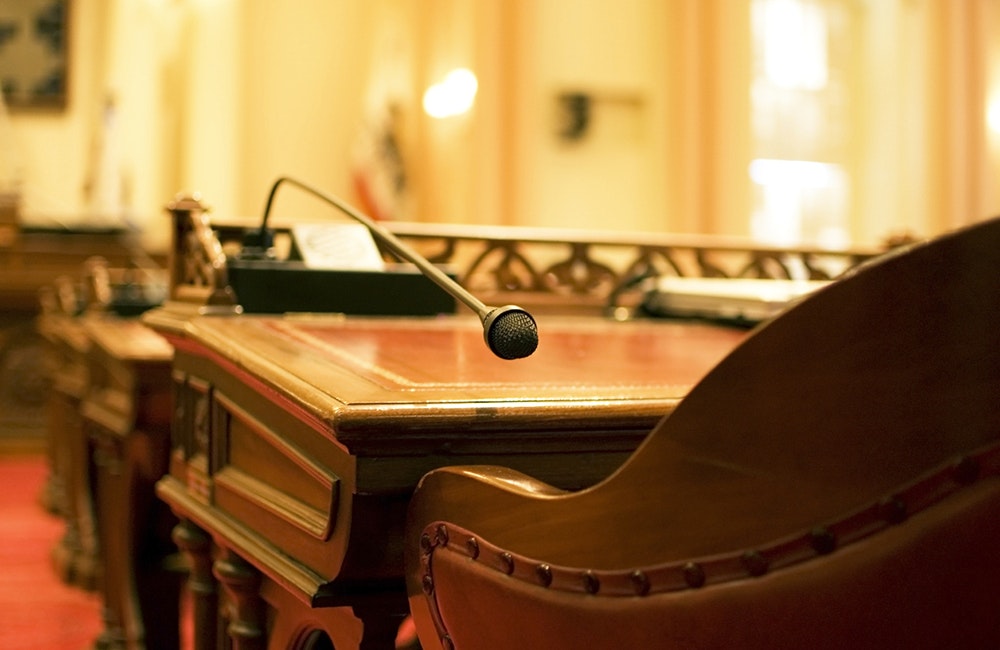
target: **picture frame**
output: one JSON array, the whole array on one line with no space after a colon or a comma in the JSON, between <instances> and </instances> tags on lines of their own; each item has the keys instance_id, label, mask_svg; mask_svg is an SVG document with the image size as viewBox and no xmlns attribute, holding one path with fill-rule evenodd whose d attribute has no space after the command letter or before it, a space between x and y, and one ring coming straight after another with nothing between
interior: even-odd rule
<instances>
[{"instance_id":1,"label":"picture frame","mask_svg":"<svg viewBox=\"0 0 1000 650\"><path fill-rule=\"evenodd\" d=\"M68 100L69 52L68 48L70 0L1 0L0 5L0 87L6 107L12 111L27 109L65 109Z\"/></svg>"}]
</instances>

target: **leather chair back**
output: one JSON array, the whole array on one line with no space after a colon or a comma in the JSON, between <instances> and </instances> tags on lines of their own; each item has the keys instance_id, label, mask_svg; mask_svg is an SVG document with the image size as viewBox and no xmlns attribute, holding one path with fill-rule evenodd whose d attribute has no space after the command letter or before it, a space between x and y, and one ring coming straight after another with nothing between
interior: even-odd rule
<instances>
[{"instance_id":1,"label":"leather chair back","mask_svg":"<svg viewBox=\"0 0 1000 650\"><path fill-rule=\"evenodd\" d=\"M1000 401L1000 220L991 220L863 265L756 330L691 391L617 473L590 489L567 494L505 468L460 467L437 470L423 478L410 505L407 566L411 605L424 648L826 648L1000 647Z\"/></svg>"}]
</instances>

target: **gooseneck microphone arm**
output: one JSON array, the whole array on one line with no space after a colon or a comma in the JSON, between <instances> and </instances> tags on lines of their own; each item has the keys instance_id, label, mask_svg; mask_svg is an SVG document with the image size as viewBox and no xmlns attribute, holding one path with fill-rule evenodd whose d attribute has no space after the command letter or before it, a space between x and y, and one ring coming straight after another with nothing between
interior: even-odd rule
<instances>
[{"instance_id":1,"label":"gooseneck microphone arm","mask_svg":"<svg viewBox=\"0 0 1000 650\"><path fill-rule=\"evenodd\" d=\"M394 234L344 201L291 177L279 177L275 182L268 196L260 229L261 239L265 237L267 222L276 193L282 183L289 183L309 193L362 224L389 250L398 257L414 264L427 277L475 312L482 322L484 329L484 339L492 352L503 359L516 359L528 356L537 348L538 339L537 326L533 317L526 311L514 305L495 307L486 305L425 258L404 243Z\"/></svg>"}]
</instances>

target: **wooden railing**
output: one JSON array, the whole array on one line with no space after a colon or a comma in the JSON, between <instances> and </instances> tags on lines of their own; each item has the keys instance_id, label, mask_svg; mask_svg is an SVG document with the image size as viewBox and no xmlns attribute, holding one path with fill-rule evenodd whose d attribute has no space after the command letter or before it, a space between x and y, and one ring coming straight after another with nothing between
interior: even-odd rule
<instances>
[{"instance_id":1,"label":"wooden railing","mask_svg":"<svg viewBox=\"0 0 1000 650\"><path fill-rule=\"evenodd\" d=\"M628 301L646 279L662 276L797 279L829 279L885 251L859 248L830 250L814 247L777 247L733 238L642 233L614 233L578 230L412 223L385 224L397 236L433 262L449 267L461 284L487 302L514 302L565 311L606 311ZM172 299L201 305L209 309L239 309L238 297L227 282L227 258L239 253L243 234L256 223L210 220L201 201L187 196L167 206L174 219L174 242L170 264ZM288 237L290 227L272 223L279 251L282 237ZM388 252L386 261L395 261Z\"/></svg>"}]
</instances>

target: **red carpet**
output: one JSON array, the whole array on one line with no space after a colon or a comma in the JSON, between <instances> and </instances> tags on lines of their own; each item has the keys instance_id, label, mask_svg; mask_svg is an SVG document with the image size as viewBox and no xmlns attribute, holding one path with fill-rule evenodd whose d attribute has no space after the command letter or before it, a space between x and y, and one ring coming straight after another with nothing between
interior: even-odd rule
<instances>
[{"instance_id":1,"label":"red carpet","mask_svg":"<svg viewBox=\"0 0 1000 650\"><path fill-rule=\"evenodd\" d=\"M56 576L50 557L51 551L64 532L63 521L43 510L39 500L48 471L45 456L24 454L0 455L0 650L90 650L102 629L99 596L62 583ZM411 622L406 621L396 642L398 648L419 648ZM187 617L182 626L182 647L193 648L191 622Z\"/></svg>"},{"instance_id":2,"label":"red carpet","mask_svg":"<svg viewBox=\"0 0 1000 650\"><path fill-rule=\"evenodd\" d=\"M4 650L83 650L90 647L102 628L99 597L68 586L58 580L51 564L50 552L65 529L61 521L43 510L38 500L47 472L46 461L42 455L14 455L0 458L0 647Z\"/></svg>"}]
</instances>

